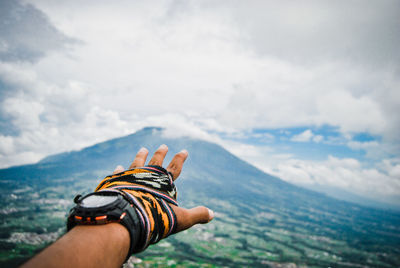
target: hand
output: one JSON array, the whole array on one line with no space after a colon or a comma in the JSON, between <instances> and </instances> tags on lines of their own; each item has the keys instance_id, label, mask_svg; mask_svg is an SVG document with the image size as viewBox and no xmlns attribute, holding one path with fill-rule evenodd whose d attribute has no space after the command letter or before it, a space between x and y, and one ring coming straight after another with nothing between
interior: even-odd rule
<instances>
[{"instance_id":1,"label":"hand","mask_svg":"<svg viewBox=\"0 0 400 268\"><path fill-rule=\"evenodd\" d=\"M79 225L75 227L54 243L23 265L25 267L121 267L129 252L130 242L130 235L128 230L120 224L116 223L101 225ZM175 232L182 231L198 223L206 223L212 220L214 215L212 211L202 206L190 209L186 209L169 204L175 214L177 224ZM188 156L187 150L184 150L176 154L167 168L167 171L171 173L174 180L178 178L181 172L183 164ZM158 148L147 165L153 165L162 166L163 162L168 150L167 146L163 145ZM148 155L148 149L142 148L137 154L129 169L133 169L145 166L146 159ZM119 166L115 169L114 174L124 172L123 167ZM153 208L150 213L152 213L157 209ZM151 201L156 198L147 198ZM157 214L152 216L157 219ZM156 205L157 202L150 203Z\"/></svg>"},{"instance_id":2,"label":"hand","mask_svg":"<svg viewBox=\"0 0 400 268\"><path fill-rule=\"evenodd\" d=\"M199 206L191 209L187 209L183 208L170 204L176 216L177 220L177 226L176 233L187 229L198 223L207 223L213 219L214 215L213 211L203 206ZM186 150L182 150L182 151L176 154L171 161L166 169L169 172L171 172L174 181L178 178L181 172L184 163L188 156L188 152ZM162 166L165 157L168 151L168 147L165 145L161 145L156 151L151 159L148 163L148 165L153 165ZM145 148L143 148L138 151L135 158L129 168L130 169L141 167L145 166L145 164L149 151ZM115 174L123 172L124 168L121 166L117 166L113 173Z\"/></svg>"}]
</instances>

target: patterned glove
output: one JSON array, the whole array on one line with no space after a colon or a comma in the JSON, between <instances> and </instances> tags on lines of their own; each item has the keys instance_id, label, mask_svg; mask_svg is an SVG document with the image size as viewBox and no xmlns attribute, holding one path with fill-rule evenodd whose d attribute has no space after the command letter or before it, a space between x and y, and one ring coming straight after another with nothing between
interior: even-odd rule
<instances>
[{"instance_id":1,"label":"patterned glove","mask_svg":"<svg viewBox=\"0 0 400 268\"><path fill-rule=\"evenodd\" d=\"M129 200L136 210L141 222L143 233L140 240L134 249L134 253L140 252L147 248L150 244L154 244L172 234L176 231L177 223L176 216L170 204L178 206L176 199L177 193L172 177L172 174L160 166L155 166L150 165L143 167L130 169L123 172L108 176L102 180L94 191L115 191L122 192Z\"/></svg>"}]
</instances>

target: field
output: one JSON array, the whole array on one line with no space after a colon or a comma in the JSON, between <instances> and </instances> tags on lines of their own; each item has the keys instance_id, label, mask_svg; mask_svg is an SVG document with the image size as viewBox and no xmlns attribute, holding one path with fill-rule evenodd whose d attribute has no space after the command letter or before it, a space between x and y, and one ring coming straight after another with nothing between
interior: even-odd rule
<instances>
[{"instance_id":1,"label":"field","mask_svg":"<svg viewBox=\"0 0 400 268\"><path fill-rule=\"evenodd\" d=\"M207 225L200 225L164 240L132 258L127 266L144 267L164 266L179 267L187 266L206 267L228 266L233 267L331 267L396 267L399 263L400 252L396 244L399 240L398 226L387 226L387 230L381 232L386 236L384 245L377 245L374 239L369 239L376 244L368 245L341 234L330 225L324 226L319 223L320 219L300 209L294 216L292 211L285 211L266 205L260 205L256 208L247 208L244 204L240 207L232 203L215 198L206 200L207 205L214 208L216 212L215 220ZM0 194L2 206L0 213L0 237L1 241L0 262L4 266L15 266L33 255L65 232L65 221L68 210L72 205L71 201L74 195L82 190L88 193L96 181L62 181L43 187L19 185L9 181L2 181ZM185 206L190 207L199 201L191 193L183 196ZM336 215L337 221L347 220ZM368 228L374 228L373 222ZM245 211L258 211L242 213ZM390 244L391 239L394 244Z\"/></svg>"}]
</instances>

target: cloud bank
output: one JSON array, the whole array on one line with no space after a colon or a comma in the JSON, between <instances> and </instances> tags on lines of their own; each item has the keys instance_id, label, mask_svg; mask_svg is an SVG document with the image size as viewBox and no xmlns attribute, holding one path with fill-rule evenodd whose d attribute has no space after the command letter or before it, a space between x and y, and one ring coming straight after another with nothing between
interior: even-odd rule
<instances>
[{"instance_id":1,"label":"cloud bank","mask_svg":"<svg viewBox=\"0 0 400 268\"><path fill-rule=\"evenodd\" d=\"M381 182L382 193L392 197L400 194L399 173L389 171L397 168L400 145L400 90L399 67L400 23L398 17L400 6L397 1L362 3L358 1L306 1L300 5L285 1L217 1L160 1L156 3L119 0L117 5L106 1L86 2L78 1L58 2L40 1L2 1L0 37L0 163L2 167L34 162L49 154L76 149L104 140L124 135L150 124L182 129L185 134L219 142L241 156L253 155L253 161L292 182L326 183L348 188L363 182L364 186L357 191L367 194L378 186L373 179ZM346 147L347 151L364 152L362 157L340 156L328 151L319 161L307 159L300 153L290 150L294 146L314 144L325 147L327 143ZM264 131L263 144L254 145L250 139L262 139L251 135L252 131L261 130L289 131L301 127L301 132L291 133L281 145L283 153L276 148L265 150L278 139ZM332 127L340 134L334 137L314 129ZM368 133L374 140L367 141L354 139L360 133ZM354 174L345 177L336 167L342 165ZM359 164L354 170L346 166L348 159ZM268 153L273 153L280 163L269 157ZM328 173L316 172L324 167ZM238 136L247 139L237 143ZM368 170L370 166L379 173Z\"/></svg>"}]
</instances>

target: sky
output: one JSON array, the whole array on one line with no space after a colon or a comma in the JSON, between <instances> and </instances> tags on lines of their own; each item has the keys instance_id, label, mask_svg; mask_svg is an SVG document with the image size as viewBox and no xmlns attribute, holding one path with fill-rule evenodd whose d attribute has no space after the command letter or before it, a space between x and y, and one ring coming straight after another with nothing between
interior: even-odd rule
<instances>
[{"instance_id":1,"label":"sky","mask_svg":"<svg viewBox=\"0 0 400 268\"><path fill-rule=\"evenodd\" d=\"M400 205L400 24L400 1L243 1L227 0L179 1L100 1L1 0L0 9L0 168L33 163L50 154L79 149L103 141L132 133L146 126L165 126L165 135L173 137L189 136L216 142L243 159L265 171L289 182L301 185L334 187L376 200Z\"/></svg>"}]
</instances>

